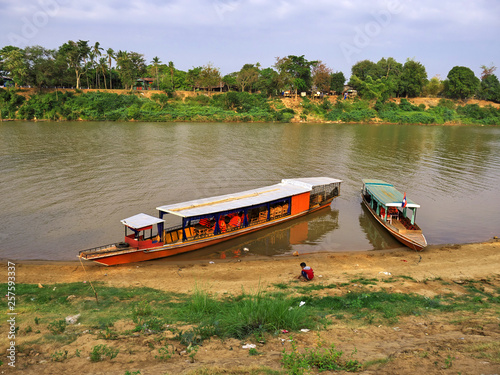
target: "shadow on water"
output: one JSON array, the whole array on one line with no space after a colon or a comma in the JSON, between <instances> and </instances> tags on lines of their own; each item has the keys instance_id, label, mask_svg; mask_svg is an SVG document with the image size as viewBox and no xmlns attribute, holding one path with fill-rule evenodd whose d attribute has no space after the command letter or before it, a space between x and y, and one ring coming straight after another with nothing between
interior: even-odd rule
<instances>
[{"instance_id":1,"label":"shadow on water","mask_svg":"<svg viewBox=\"0 0 500 375\"><path fill-rule=\"evenodd\" d=\"M362 212L359 216L359 223L361 228L364 233L366 238L373 247L374 250L381 250L401 247L402 246L394 237L389 234L387 230L383 228L364 205L365 204L361 203Z\"/></svg>"},{"instance_id":2,"label":"shadow on water","mask_svg":"<svg viewBox=\"0 0 500 375\"><path fill-rule=\"evenodd\" d=\"M173 262L180 261L215 259L235 259L256 256L271 256L289 255L293 253L295 245L314 245L325 236L335 231L339 226L338 222L339 212L329 207L303 217L297 218L281 224L234 239L202 249L192 252L185 253L155 261Z\"/></svg>"}]
</instances>

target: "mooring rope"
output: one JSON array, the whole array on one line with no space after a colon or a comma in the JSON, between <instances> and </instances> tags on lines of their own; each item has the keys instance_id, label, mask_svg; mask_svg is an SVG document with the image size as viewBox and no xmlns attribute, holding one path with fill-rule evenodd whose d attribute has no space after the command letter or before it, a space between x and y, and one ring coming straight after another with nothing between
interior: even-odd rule
<instances>
[{"instance_id":1,"label":"mooring rope","mask_svg":"<svg viewBox=\"0 0 500 375\"><path fill-rule=\"evenodd\" d=\"M96 291L92 283L92 282L88 276L88 274L84 266L80 256L79 255L79 259L83 269L84 269L85 274L89 280L89 282L94 292L96 300L97 305L98 303L98 296Z\"/></svg>"}]
</instances>

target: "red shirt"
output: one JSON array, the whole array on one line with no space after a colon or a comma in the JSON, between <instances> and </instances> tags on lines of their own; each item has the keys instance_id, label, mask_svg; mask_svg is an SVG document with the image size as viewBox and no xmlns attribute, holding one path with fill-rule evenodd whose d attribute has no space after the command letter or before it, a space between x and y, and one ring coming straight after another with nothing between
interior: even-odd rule
<instances>
[{"instance_id":1,"label":"red shirt","mask_svg":"<svg viewBox=\"0 0 500 375\"><path fill-rule=\"evenodd\" d=\"M308 266L307 266L302 269L302 274L306 279L311 280L314 278L314 273L312 268Z\"/></svg>"}]
</instances>

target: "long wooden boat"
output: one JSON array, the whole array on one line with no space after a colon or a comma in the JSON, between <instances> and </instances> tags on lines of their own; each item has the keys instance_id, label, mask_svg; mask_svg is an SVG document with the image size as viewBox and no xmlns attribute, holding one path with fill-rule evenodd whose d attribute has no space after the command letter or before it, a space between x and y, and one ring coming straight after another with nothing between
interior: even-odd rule
<instances>
[{"instance_id":1,"label":"long wooden boat","mask_svg":"<svg viewBox=\"0 0 500 375\"><path fill-rule=\"evenodd\" d=\"M116 243L78 252L80 258L106 265L113 265L145 261L169 256L202 248L284 222L329 206L334 198L339 196L341 180L325 177L285 179L278 184L242 192L157 207L160 216L156 217L141 213L120 221L125 227L125 237L123 242ZM181 218L181 223L174 227L165 228L166 220L173 217Z\"/></svg>"},{"instance_id":2,"label":"long wooden boat","mask_svg":"<svg viewBox=\"0 0 500 375\"><path fill-rule=\"evenodd\" d=\"M395 189L393 185L381 180L369 179L362 179L363 185L361 193L363 202L370 212L383 227L400 242L411 249L419 251L428 245L420 227L415 223L417 209L421 206L411 200L406 198L406 194L403 194ZM408 216L411 211L411 217Z\"/></svg>"}]
</instances>

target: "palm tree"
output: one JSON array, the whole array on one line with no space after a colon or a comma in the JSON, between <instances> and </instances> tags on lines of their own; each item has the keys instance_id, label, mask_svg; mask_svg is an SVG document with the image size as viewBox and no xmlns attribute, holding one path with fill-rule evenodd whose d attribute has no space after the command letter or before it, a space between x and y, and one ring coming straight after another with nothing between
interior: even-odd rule
<instances>
[{"instance_id":1,"label":"palm tree","mask_svg":"<svg viewBox=\"0 0 500 375\"><path fill-rule=\"evenodd\" d=\"M172 90L174 90L174 83L173 78L175 69L174 67L174 63L171 61L169 61L168 65L170 72L171 78L171 82Z\"/></svg>"},{"instance_id":2,"label":"palm tree","mask_svg":"<svg viewBox=\"0 0 500 375\"><path fill-rule=\"evenodd\" d=\"M158 72L158 64L161 64L161 62L160 60L156 55L151 62L152 62L155 68L156 74L156 89L158 90L159 79Z\"/></svg>"},{"instance_id":3,"label":"palm tree","mask_svg":"<svg viewBox=\"0 0 500 375\"><path fill-rule=\"evenodd\" d=\"M108 48L106 52L107 54L109 70L111 70L111 67L112 59L116 58L115 57L115 53L113 49L112 48ZM110 72L110 89L112 89L112 76Z\"/></svg>"},{"instance_id":4,"label":"palm tree","mask_svg":"<svg viewBox=\"0 0 500 375\"><path fill-rule=\"evenodd\" d=\"M96 59L96 65L95 63L96 71L96 81L95 86L97 86L98 81L99 83L99 87L100 89L100 84L98 75L98 71L97 67L98 63L98 58L102 55L101 50L103 50L102 46L101 48L99 42L96 42L93 47L92 50L93 55Z\"/></svg>"},{"instance_id":5,"label":"palm tree","mask_svg":"<svg viewBox=\"0 0 500 375\"><path fill-rule=\"evenodd\" d=\"M86 73L87 85L87 89L90 89L89 78L88 70L92 67L94 66L94 60L95 56L91 49L91 51L88 53L88 57L90 60L89 62L85 61L85 65L87 66Z\"/></svg>"},{"instance_id":6,"label":"palm tree","mask_svg":"<svg viewBox=\"0 0 500 375\"><path fill-rule=\"evenodd\" d=\"M101 57L97 66L97 70L98 72L102 72L104 77L105 89L107 89L106 76L105 77L107 70L107 63L106 58L102 57Z\"/></svg>"}]
</instances>

